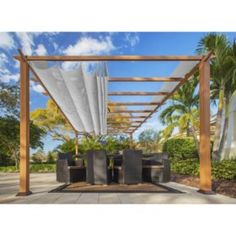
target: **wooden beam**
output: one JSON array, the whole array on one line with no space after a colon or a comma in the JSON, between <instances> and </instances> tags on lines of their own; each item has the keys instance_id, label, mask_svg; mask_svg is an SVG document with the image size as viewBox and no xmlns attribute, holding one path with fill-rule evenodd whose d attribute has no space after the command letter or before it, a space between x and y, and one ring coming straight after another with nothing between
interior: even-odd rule
<instances>
[{"instance_id":1,"label":"wooden beam","mask_svg":"<svg viewBox=\"0 0 236 236\"><path fill-rule=\"evenodd\" d=\"M129 128L124 129L120 128L118 129L107 129L108 132L128 132L133 131L128 129Z\"/></svg>"},{"instance_id":2,"label":"wooden beam","mask_svg":"<svg viewBox=\"0 0 236 236\"><path fill-rule=\"evenodd\" d=\"M117 102L113 103L111 102L107 104L109 105L107 106L151 106L158 105L161 103L155 102L120 102L122 103Z\"/></svg>"},{"instance_id":3,"label":"wooden beam","mask_svg":"<svg viewBox=\"0 0 236 236\"><path fill-rule=\"evenodd\" d=\"M115 122L109 121L111 122L107 122L107 124L127 124L127 125L136 123L140 123L143 121L119 121Z\"/></svg>"},{"instance_id":4,"label":"wooden beam","mask_svg":"<svg viewBox=\"0 0 236 236\"><path fill-rule=\"evenodd\" d=\"M60 55L56 56L27 56L27 61L201 61L202 57L203 56L171 56L173 55L167 56L154 56L126 55L120 55L100 56L87 55L79 56L65 56ZM16 59L20 60L21 56L15 56Z\"/></svg>"},{"instance_id":5,"label":"wooden beam","mask_svg":"<svg viewBox=\"0 0 236 236\"><path fill-rule=\"evenodd\" d=\"M111 82L176 82L181 81L182 78L180 77L149 77L110 77L108 81Z\"/></svg>"},{"instance_id":6,"label":"wooden beam","mask_svg":"<svg viewBox=\"0 0 236 236\"><path fill-rule=\"evenodd\" d=\"M121 132L117 131L119 132L115 131L109 131L108 134L115 135L122 134L120 133L125 134L129 134L133 133L131 132L123 131L125 132L119 131Z\"/></svg>"},{"instance_id":7,"label":"wooden beam","mask_svg":"<svg viewBox=\"0 0 236 236\"><path fill-rule=\"evenodd\" d=\"M75 154L77 157L79 153L78 150L78 145L79 147L78 140L78 132L75 132Z\"/></svg>"},{"instance_id":8,"label":"wooden beam","mask_svg":"<svg viewBox=\"0 0 236 236\"><path fill-rule=\"evenodd\" d=\"M210 139L210 65L209 61L203 60L200 64L199 68L200 74L199 84L200 102L200 148L199 146L200 152L200 190L198 191L205 193L212 193L211 167L211 162Z\"/></svg>"},{"instance_id":9,"label":"wooden beam","mask_svg":"<svg viewBox=\"0 0 236 236\"><path fill-rule=\"evenodd\" d=\"M27 63L23 60L21 60L20 63L20 171L19 169L20 173L19 191L17 195L18 196L26 196L30 194L31 194L30 187L29 165L29 160L30 138L30 133L29 126L30 128L29 107L29 67Z\"/></svg>"},{"instance_id":10,"label":"wooden beam","mask_svg":"<svg viewBox=\"0 0 236 236\"><path fill-rule=\"evenodd\" d=\"M145 113L152 112L152 110L119 110L110 112L108 112L112 114L119 113Z\"/></svg>"},{"instance_id":11,"label":"wooden beam","mask_svg":"<svg viewBox=\"0 0 236 236\"><path fill-rule=\"evenodd\" d=\"M132 92L125 91L123 92L110 92L109 91L108 96L160 96L167 95L170 93L166 92L138 92L140 91Z\"/></svg>"},{"instance_id":12,"label":"wooden beam","mask_svg":"<svg viewBox=\"0 0 236 236\"><path fill-rule=\"evenodd\" d=\"M127 126L121 125L119 126L110 126L108 127L114 129L118 129L122 128L120 129L125 128L123 129L130 128L135 128L138 126L136 125L129 125Z\"/></svg>"},{"instance_id":13,"label":"wooden beam","mask_svg":"<svg viewBox=\"0 0 236 236\"><path fill-rule=\"evenodd\" d=\"M113 116L109 116L108 120L109 119L114 119L112 118L116 119L118 118L121 119L135 119L142 118L146 118L146 116L115 116L111 113L108 113L108 116L110 114Z\"/></svg>"}]
</instances>

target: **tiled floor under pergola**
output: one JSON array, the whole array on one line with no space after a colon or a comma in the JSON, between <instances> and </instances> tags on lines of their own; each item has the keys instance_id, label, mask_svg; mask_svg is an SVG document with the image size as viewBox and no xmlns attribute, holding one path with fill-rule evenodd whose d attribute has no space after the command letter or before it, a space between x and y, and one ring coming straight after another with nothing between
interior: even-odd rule
<instances>
[{"instance_id":1,"label":"tiled floor under pergola","mask_svg":"<svg viewBox=\"0 0 236 236\"><path fill-rule=\"evenodd\" d=\"M55 181L55 173L47 173L31 174L31 186L33 194L32 194L27 197L16 197L15 194L18 188L19 181L17 173L0 173L0 203L17 204L118 204L122 203L127 204L232 204L236 203L236 199L217 194L213 195L205 195L197 192L195 188L190 187L172 182L165 184L167 186L182 192L183 193L49 193L49 191L61 185L62 184Z\"/></svg>"}]
</instances>

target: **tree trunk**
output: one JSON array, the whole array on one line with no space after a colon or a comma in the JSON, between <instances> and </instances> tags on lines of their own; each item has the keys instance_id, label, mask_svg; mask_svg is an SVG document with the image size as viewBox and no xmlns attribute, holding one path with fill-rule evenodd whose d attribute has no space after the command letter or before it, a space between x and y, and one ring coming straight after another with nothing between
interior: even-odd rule
<instances>
[{"instance_id":1,"label":"tree trunk","mask_svg":"<svg viewBox=\"0 0 236 236\"><path fill-rule=\"evenodd\" d=\"M221 135L222 123L223 112L224 100L224 91L222 88L219 93L219 99L217 115L216 120L215 134L214 137L213 152L217 154L219 151Z\"/></svg>"},{"instance_id":2,"label":"tree trunk","mask_svg":"<svg viewBox=\"0 0 236 236\"><path fill-rule=\"evenodd\" d=\"M223 151L225 143L227 136L228 131L229 119L229 107L230 99L228 98L226 98L225 105L225 117L223 130L222 137L220 142L219 151L219 160L222 160L223 157L222 156Z\"/></svg>"},{"instance_id":3,"label":"tree trunk","mask_svg":"<svg viewBox=\"0 0 236 236\"><path fill-rule=\"evenodd\" d=\"M190 137L191 131L190 125L188 123L186 131L186 136L189 137Z\"/></svg>"}]
</instances>

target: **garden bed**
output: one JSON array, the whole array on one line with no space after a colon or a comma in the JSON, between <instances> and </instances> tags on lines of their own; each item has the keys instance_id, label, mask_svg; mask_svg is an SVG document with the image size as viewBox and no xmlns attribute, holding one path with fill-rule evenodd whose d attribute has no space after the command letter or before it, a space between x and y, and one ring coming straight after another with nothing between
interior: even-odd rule
<instances>
[{"instance_id":1,"label":"garden bed","mask_svg":"<svg viewBox=\"0 0 236 236\"><path fill-rule=\"evenodd\" d=\"M213 180L213 189L216 193L224 195L231 197L236 198L236 180ZM171 177L171 181L172 181L189 186L199 188L199 177L187 175L175 174L173 173Z\"/></svg>"}]
</instances>

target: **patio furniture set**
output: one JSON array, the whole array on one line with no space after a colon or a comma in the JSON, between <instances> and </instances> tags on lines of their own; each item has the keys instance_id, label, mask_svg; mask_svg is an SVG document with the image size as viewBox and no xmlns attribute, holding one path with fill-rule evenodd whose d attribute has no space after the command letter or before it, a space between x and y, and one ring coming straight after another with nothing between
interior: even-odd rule
<instances>
[{"instance_id":1,"label":"patio furniture set","mask_svg":"<svg viewBox=\"0 0 236 236\"><path fill-rule=\"evenodd\" d=\"M73 153L59 153L56 167L57 182L72 183L81 181L85 181L90 184L102 184L106 185L111 183L126 184L137 184L145 182L159 183L168 182L170 179L170 162L166 153L160 153L144 154L139 150L124 150L122 154L111 155L107 155L105 151L101 150L97 151L88 151L85 156L78 161L75 161L73 157Z\"/></svg>"}]
</instances>

